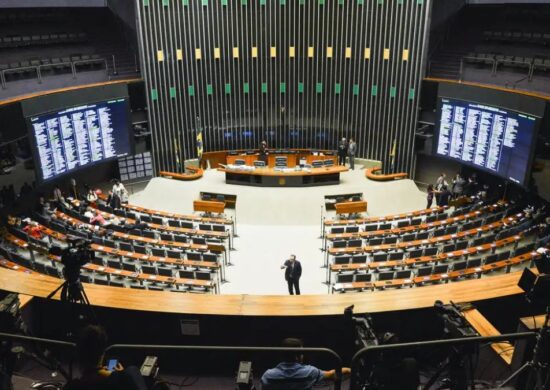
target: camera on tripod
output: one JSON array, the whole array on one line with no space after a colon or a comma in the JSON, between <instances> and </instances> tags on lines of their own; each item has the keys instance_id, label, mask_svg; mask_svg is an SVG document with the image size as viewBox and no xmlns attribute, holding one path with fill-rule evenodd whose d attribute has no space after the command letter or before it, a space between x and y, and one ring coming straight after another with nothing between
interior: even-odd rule
<instances>
[{"instance_id":1,"label":"camera on tripod","mask_svg":"<svg viewBox=\"0 0 550 390\"><path fill-rule=\"evenodd\" d=\"M59 256L64 267L63 271L63 275L66 281L73 284L79 280L81 267L95 258L95 252L90 248L91 241L80 237L70 236L67 239L67 248L63 249L59 247L55 246L50 249L50 254L57 256Z\"/></svg>"},{"instance_id":2,"label":"camera on tripod","mask_svg":"<svg viewBox=\"0 0 550 390\"><path fill-rule=\"evenodd\" d=\"M67 239L68 246L63 249L56 246L51 248L49 252L50 254L61 258L61 262L64 266L63 271L63 275L65 279L65 283L51 293L48 297L49 299L61 288L61 301L78 302L89 304L89 302L80 283L80 277L81 267L87 263L93 261L96 253L91 249L91 241L80 237L70 236Z\"/></svg>"}]
</instances>

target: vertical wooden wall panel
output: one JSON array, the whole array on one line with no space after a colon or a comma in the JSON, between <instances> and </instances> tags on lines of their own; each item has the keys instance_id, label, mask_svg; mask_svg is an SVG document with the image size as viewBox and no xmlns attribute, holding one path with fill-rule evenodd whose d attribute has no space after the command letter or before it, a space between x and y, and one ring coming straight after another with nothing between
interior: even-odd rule
<instances>
[{"instance_id":1,"label":"vertical wooden wall panel","mask_svg":"<svg viewBox=\"0 0 550 390\"><path fill-rule=\"evenodd\" d=\"M411 172L414 167L414 134L420 83L424 69L425 46L431 1L411 0L135 0L137 4L142 67L147 89L150 124L153 136L154 164L156 170L182 170L183 160L196 157L196 133L202 129L204 151L228 149L256 148L263 139L272 147L335 149L341 136L356 138L359 157L382 160L386 166L390 165L393 142L398 146L393 169Z\"/></svg>"}]
</instances>

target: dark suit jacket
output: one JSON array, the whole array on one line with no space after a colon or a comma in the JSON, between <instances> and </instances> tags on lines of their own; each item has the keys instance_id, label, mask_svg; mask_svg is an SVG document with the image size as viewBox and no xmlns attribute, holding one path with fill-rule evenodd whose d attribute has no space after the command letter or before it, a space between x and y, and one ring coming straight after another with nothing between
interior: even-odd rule
<instances>
[{"instance_id":1,"label":"dark suit jacket","mask_svg":"<svg viewBox=\"0 0 550 390\"><path fill-rule=\"evenodd\" d=\"M286 260L284 264L286 266L285 273L285 280L289 280L292 276L292 279L299 279L301 276L302 271L301 264L298 260L295 260L293 272L291 276L291 262L290 260Z\"/></svg>"},{"instance_id":2,"label":"dark suit jacket","mask_svg":"<svg viewBox=\"0 0 550 390\"><path fill-rule=\"evenodd\" d=\"M338 147L338 155L341 156L347 156L348 148L348 144L349 143L340 141Z\"/></svg>"}]
</instances>

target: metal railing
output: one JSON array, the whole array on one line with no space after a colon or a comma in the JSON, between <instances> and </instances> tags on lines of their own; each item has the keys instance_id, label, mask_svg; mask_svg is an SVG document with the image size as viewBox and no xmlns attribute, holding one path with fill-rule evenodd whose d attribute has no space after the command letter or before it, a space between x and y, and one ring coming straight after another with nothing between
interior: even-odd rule
<instances>
[{"instance_id":1,"label":"metal railing","mask_svg":"<svg viewBox=\"0 0 550 390\"><path fill-rule=\"evenodd\" d=\"M105 352L108 353L114 350L121 351L135 350L148 351L202 351L225 352L245 352L266 353L289 352L294 352L324 355L330 356L335 363L334 368L336 373L334 384L334 390L341 390L343 361L339 355L333 350L326 348L296 348L274 347L229 346L169 345L123 344L115 344L107 347ZM72 349L76 349L76 344L71 342L6 333L0 331L0 339L34 343L58 346ZM72 379L72 369L69 372L69 379Z\"/></svg>"},{"instance_id":2,"label":"metal railing","mask_svg":"<svg viewBox=\"0 0 550 390\"><path fill-rule=\"evenodd\" d=\"M537 332L521 332L523 333L504 334L496 336L482 337L483 336L429 341L380 345L366 347L356 352L352 359L351 364L352 375L355 377L360 360L365 358L372 359L377 355L383 352L390 351L435 347L445 347L462 345L482 344L487 343L492 344L493 342L517 340L521 339L536 338ZM354 390L358 389L357 381L351 379L350 390Z\"/></svg>"},{"instance_id":3,"label":"metal railing","mask_svg":"<svg viewBox=\"0 0 550 390\"><path fill-rule=\"evenodd\" d=\"M527 69L527 73L525 77L518 81L522 81L526 79L531 82L535 69L550 69L550 66L542 64L537 64L533 61L521 61L505 59L487 58L473 57L469 56L461 57L460 64L459 77L459 81L463 81L464 71L464 66L465 62L481 64L491 64L491 76L495 77L498 71L499 65L520 65L515 68L522 68Z\"/></svg>"},{"instance_id":4,"label":"metal railing","mask_svg":"<svg viewBox=\"0 0 550 390\"><path fill-rule=\"evenodd\" d=\"M114 344L107 347L105 352L139 350L144 351L202 351L225 352L249 352L262 353L295 352L306 353L330 356L335 363L334 367L336 374L334 385L335 390L341 390L343 359L334 351L327 348L296 348L274 347L228 346L175 345L119 344ZM430 348L431 347L442 347L489 344L496 342L536 338L537 332L521 332L516 333L485 337L473 337L406 343L370 346L357 351L351 360L352 379L350 385L350 390L358 389L358 382L353 378L357 375L360 360L367 358L375 362L374 355L389 351ZM76 344L71 342L6 333L1 332L0 339L11 340L57 346L75 350ZM72 368L68 373L72 378Z\"/></svg>"},{"instance_id":5,"label":"metal railing","mask_svg":"<svg viewBox=\"0 0 550 390\"><path fill-rule=\"evenodd\" d=\"M6 90L6 74L9 73L16 73L21 71L30 70L34 70L36 73L37 78L40 80L40 74L37 66L23 66L25 67L21 67L6 69L1 72L2 74L1 80L2 82L2 88Z\"/></svg>"},{"instance_id":6,"label":"metal railing","mask_svg":"<svg viewBox=\"0 0 550 390\"><path fill-rule=\"evenodd\" d=\"M109 68L107 60L103 58L98 58L94 59L90 59L71 61L66 61L62 62L28 66L5 69L0 72L0 81L3 89L7 88L6 74L19 72L27 70L32 70L36 72L36 78L38 83L42 83L42 70L49 68L55 68L60 66L65 67L70 67L73 78L77 78L77 72L78 70L77 65L92 64L105 64L105 70L107 76L109 73Z\"/></svg>"},{"instance_id":7,"label":"metal railing","mask_svg":"<svg viewBox=\"0 0 550 390\"><path fill-rule=\"evenodd\" d=\"M341 390L343 361L339 355L333 350L326 348L297 348L275 347L261 347L239 346L192 346L186 345L182 346L170 345L144 345L122 344L114 344L106 348L106 353L115 350L144 350L167 351L204 351L227 352L254 352L259 353L294 352L328 355L332 357L335 362L334 368L336 372L334 384L334 390Z\"/></svg>"}]
</instances>

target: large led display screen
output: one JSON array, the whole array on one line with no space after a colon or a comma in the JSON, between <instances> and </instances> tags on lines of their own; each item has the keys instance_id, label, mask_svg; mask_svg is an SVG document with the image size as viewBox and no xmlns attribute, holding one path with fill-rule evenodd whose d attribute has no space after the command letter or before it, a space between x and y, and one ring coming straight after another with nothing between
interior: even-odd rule
<instances>
[{"instance_id":1,"label":"large led display screen","mask_svg":"<svg viewBox=\"0 0 550 390\"><path fill-rule=\"evenodd\" d=\"M536 133L537 118L533 116L495 106L449 98L440 98L439 105L440 116L436 136L435 151L436 155L452 159L467 165L484 170L512 181L520 185L526 185L532 158L532 152L533 144Z\"/></svg>"},{"instance_id":2,"label":"large led display screen","mask_svg":"<svg viewBox=\"0 0 550 390\"><path fill-rule=\"evenodd\" d=\"M81 168L127 155L132 151L129 136L129 110L127 98L118 98L110 100L85 104L28 118L35 151L38 178L42 181L48 181Z\"/></svg>"}]
</instances>

